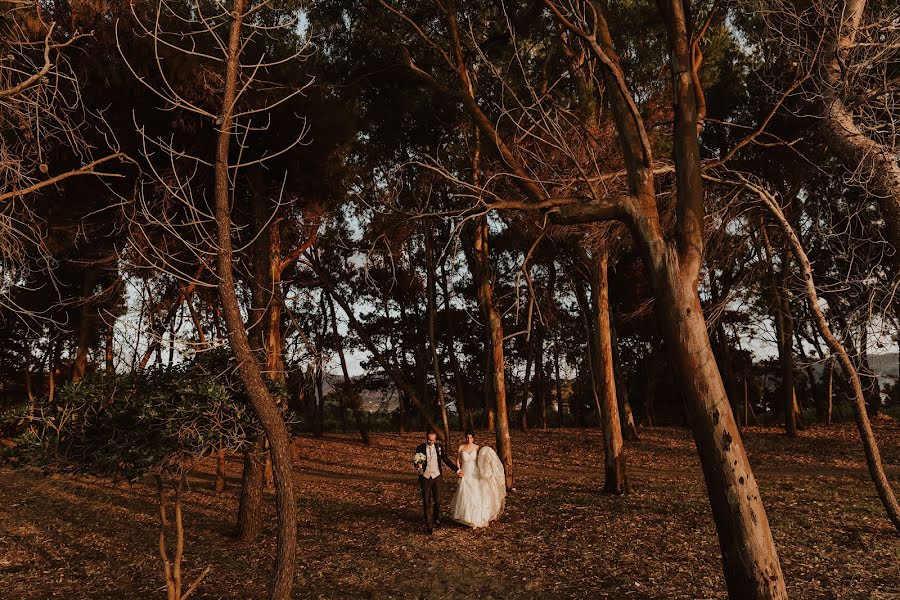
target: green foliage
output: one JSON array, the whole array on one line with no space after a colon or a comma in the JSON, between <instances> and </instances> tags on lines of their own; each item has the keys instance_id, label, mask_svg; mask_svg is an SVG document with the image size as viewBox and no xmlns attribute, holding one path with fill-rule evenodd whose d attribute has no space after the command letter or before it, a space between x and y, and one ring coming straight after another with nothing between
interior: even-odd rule
<instances>
[{"instance_id":1,"label":"green foliage","mask_svg":"<svg viewBox=\"0 0 900 600\"><path fill-rule=\"evenodd\" d=\"M53 401L43 397L31 408L31 427L18 441L16 452L22 460L33 464L103 475L115 474L134 479L147 472L178 471L188 468L192 460L214 452L221 446L230 450L243 450L260 432L260 426L245 396L233 363L224 350L204 353L185 365L133 374L107 374L90 376L78 383L64 386Z\"/></svg>"}]
</instances>

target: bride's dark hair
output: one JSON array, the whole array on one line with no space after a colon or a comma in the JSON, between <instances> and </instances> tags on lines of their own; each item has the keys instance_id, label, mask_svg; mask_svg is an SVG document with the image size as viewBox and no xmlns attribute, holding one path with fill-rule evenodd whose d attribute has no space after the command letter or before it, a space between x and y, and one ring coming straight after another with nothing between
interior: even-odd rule
<instances>
[{"instance_id":1,"label":"bride's dark hair","mask_svg":"<svg viewBox=\"0 0 900 600\"><path fill-rule=\"evenodd\" d=\"M470 430L466 430L464 434L465 437L472 436L473 440L475 437L475 433L473 430L469 429Z\"/></svg>"}]
</instances>

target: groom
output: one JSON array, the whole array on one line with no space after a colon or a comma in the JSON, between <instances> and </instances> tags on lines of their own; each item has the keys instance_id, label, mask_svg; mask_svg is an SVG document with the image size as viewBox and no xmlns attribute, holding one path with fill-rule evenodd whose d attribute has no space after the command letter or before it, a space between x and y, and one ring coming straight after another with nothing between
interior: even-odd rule
<instances>
[{"instance_id":1,"label":"groom","mask_svg":"<svg viewBox=\"0 0 900 600\"><path fill-rule=\"evenodd\" d=\"M437 433L431 428L426 435L426 442L417 446L416 453L420 453L426 456L424 464L415 464L418 473L424 511L426 530L426 534L431 535L434 527L440 526L440 500L442 485L441 461L445 464L460 477L464 476L462 472L449 458L441 445L436 442Z\"/></svg>"}]
</instances>

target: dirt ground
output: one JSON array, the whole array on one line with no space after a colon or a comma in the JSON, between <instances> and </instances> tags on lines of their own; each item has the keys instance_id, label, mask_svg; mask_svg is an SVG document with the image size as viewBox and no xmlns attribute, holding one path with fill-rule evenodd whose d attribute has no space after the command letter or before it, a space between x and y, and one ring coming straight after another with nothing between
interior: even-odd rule
<instances>
[{"instance_id":1,"label":"dirt ground","mask_svg":"<svg viewBox=\"0 0 900 600\"><path fill-rule=\"evenodd\" d=\"M625 446L633 493L622 498L602 495L601 436L596 430L552 430L513 434L517 491L508 497L506 513L486 531L445 525L431 537L423 536L420 499L410 460L421 434L375 434L371 448L363 448L352 434L297 438L296 476L300 519L295 598L725 598L717 541L690 432L681 429L643 428L640 440ZM853 425L809 429L792 441L774 429L750 428L745 438L765 502L792 598L900 599L900 539L887 520L869 479ZM150 482L132 485L82 477L17 472L0 468L0 599L137 599L166 597L157 551L158 527L155 489ZM274 502L270 498L263 542L242 545L233 538L241 462L229 456L229 486L223 495L211 491L213 462L204 462L191 479L185 505L185 581L210 566L210 573L193 598L263 598L274 551ZM876 428L891 480L900 482L900 425L882 420ZM453 484L446 487L443 508L448 508Z\"/></svg>"}]
</instances>

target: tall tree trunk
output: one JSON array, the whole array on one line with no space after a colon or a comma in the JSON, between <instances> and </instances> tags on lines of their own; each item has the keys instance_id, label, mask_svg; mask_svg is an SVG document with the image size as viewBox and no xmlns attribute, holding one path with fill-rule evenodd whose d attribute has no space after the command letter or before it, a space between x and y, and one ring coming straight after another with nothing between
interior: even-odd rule
<instances>
[{"instance_id":1,"label":"tall tree trunk","mask_svg":"<svg viewBox=\"0 0 900 600\"><path fill-rule=\"evenodd\" d=\"M94 338L95 320L95 310L92 303L89 299L93 296L93 291L99 275L95 269L87 269L84 273L82 295L77 344L71 379L72 383L77 383L85 375L89 351Z\"/></svg>"},{"instance_id":2,"label":"tall tree trunk","mask_svg":"<svg viewBox=\"0 0 900 600\"><path fill-rule=\"evenodd\" d=\"M387 360L383 353L378 350L371 337L356 317L353 309L346 299L337 293L335 286L330 276L316 259L309 263L319 278L322 286L342 309L348 321L348 325L354 330L362 343L369 351L374 359L391 379L401 395L405 394L406 398L417 408L424 417L427 426L439 431L440 429L418 397L412 385L405 376Z\"/></svg>"},{"instance_id":3,"label":"tall tree trunk","mask_svg":"<svg viewBox=\"0 0 900 600\"><path fill-rule=\"evenodd\" d=\"M455 344L454 328L451 308L446 263L441 265L441 283L444 301L445 323L447 350L454 376L456 391L457 410L459 417L459 427L462 431L467 428L474 429L471 414L465 395L465 387L463 373L456 353Z\"/></svg>"},{"instance_id":4,"label":"tall tree trunk","mask_svg":"<svg viewBox=\"0 0 900 600\"><path fill-rule=\"evenodd\" d=\"M338 331L336 312L333 297L328 293L328 298L331 311L331 317L332 329L338 354L344 381L344 392L350 403L352 409L354 420L362 441L368 447L371 443L368 430L362 418L359 396L356 391L349 373L345 356L343 349L343 341Z\"/></svg>"},{"instance_id":5,"label":"tall tree trunk","mask_svg":"<svg viewBox=\"0 0 900 600\"><path fill-rule=\"evenodd\" d=\"M594 370L598 385L601 408L600 416L604 442L604 461L605 473L604 492L614 494L624 494L629 491L626 471L623 440L621 431L612 355L607 272L608 254L605 245L596 251L593 258L591 283L595 341Z\"/></svg>"},{"instance_id":6,"label":"tall tree trunk","mask_svg":"<svg viewBox=\"0 0 900 600\"><path fill-rule=\"evenodd\" d=\"M774 254L765 225L761 225L760 231L766 256L772 301L774 305L774 318L780 367L782 379L782 395L785 418L785 432L788 437L797 437L798 423L794 382L793 341L793 320L791 312L788 287L787 287L790 269L790 257L786 253L782 255L781 273L776 275L773 263Z\"/></svg>"},{"instance_id":7,"label":"tall tree trunk","mask_svg":"<svg viewBox=\"0 0 900 600\"><path fill-rule=\"evenodd\" d=\"M527 348L526 366L522 389L522 397L520 405L520 425L522 432L527 431L528 425L527 408L528 400L531 390L531 372L533 360L533 356L534 348L532 339L526 340Z\"/></svg>"},{"instance_id":8,"label":"tall tree trunk","mask_svg":"<svg viewBox=\"0 0 900 600\"><path fill-rule=\"evenodd\" d=\"M105 364L107 374L111 374L115 371L114 360L113 336L114 330L114 323L110 323L107 327L105 339Z\"/></svg>"},{"instance_id":9,"label":"tall tree trunk","mask_svg":"<svg viewBox=\"0 0 900 600\"><path fill-rule=\"evenodd\" d=\"M269 598L273 600L287 600L291 595L296 555L296 508L292 475L292 463L289 434L281 412L269 393L248 340L237 296L233 273L234 259L231 236L231 207L232 191L230 187L229 164L230 141L233 134L233 117L240 68L241 30L245 13L245 0L234 0L225 63L224 89L220 114L215 166L215 217L217 232L217 271L222 309L232 349L237 360L239 372L250 401L264 429L271 448L276 491L277 513L277 545L274 571L269 590Z\"/></svg>"},{"instance_id":10,"label":"tall tree trunk","mask_svg":"<svg viewBox=\"0 0 900 600\"><path fill-rule=\"evenodd\" d=\"M834 358L829 358L827 369L825 391L824 425L832 425L833 394L833 384L834 362Z\"/></svg>"},{"instance_id":11,"label":"tall tree trunk","mask_svg":"<svg viewBox=\"0 0 900 600\"><path fill-rule=\"evenodd\" d=\"M796 437L798 429L798 417L796 393L794 382L793 339L793 318L790 311L790 304L783 287L782 292L778 295L779 301L778 316L775 323L781 323L778 328L779 348L779 358L782 374L782 391L784 403L785 419L785 433L790 437Z\"/></svg>"},{"instance_id":12,"label":"tall tree trunk","mask_svg":"<svg viewBox=\"0 0 900 600\"><path fill-rule=\"evenodd\" d=\"M812 267L798 236L773 196L765 190L744 180L745 187L756 193L765 204L784 234L788 244L801 269L809 308L814 317L818 330L830 349L837 357L853 389L853 403L855 420L858 428L871 477L890 521L900 532L900 507L883 467L879 449L868 417L863 389L858 373L845 348L831 330L820 305L812 274Z\"/></svg>"},{"instance_id":13,"label":"tall tree trunk","mask_svg":"<svg viewBox=\"0 0 900 600\"><path fill-rule=\"evenodd\" d=\"M560 356L559 343L558 328L554 327L554 369L556 396L557 407L558 427L563 427L563 415L564 413L563 406L562 387L560 371Z\"/></svg>"},{"instance_id":14,"label":"tall tree trunk","mask_svg":"<svg viewBox=\"0 0 900 600\"><path fill-rule=\"evenodd\" d=\"M506 396L504 351L503 346L503 329L501 316L495 304L489 269L489 231L486 217L481 217L476 233L474 247L479 271L475 274L478 288L478 295L489 332L491 357L490 364L490 378L496 416L495 427L497 452L503 464L505 472L506 486L509 491L514 489L513 465Z\"/></svg>"},{"instance_id":15,"label":"tall tree trunk","mask_svg":"<svg viewBox=\"0 0 900 600\"><path fill-rule=\"evenodd\" d=\"M621 425L624 439L628 441L635 441L639 439L637 428L630 403L628 389L624 376L619 354L619 347L615 324L615 318L611 315L610 331L611 333L611 348L612 358L615 376L615 383L618 400L618 405L621 417Z\"/></svg>"},{"instance_id":16,"label":"tall tree trunk","mask_svg":"<svg viewBox=\"0 0 900 600\"><path fill-rule=\"evenodd\" d=\"M428 316L428 329L436 390L444 432L445 440L450 440L450 430L441 373L437 342L438 338L436 328L437 315L436 298L436 267L434 263L432 233L430 224L426 223L425 239L426 261Z\"/></svg>"},{"instance_id":17,"label":"tall tree trunk","mask_svg":"<svg viewBox=\"0 0 900 600\"><path fill-rule=\"evenodd\" d=\"M545 2L558 21L578 36L602 63L606 87L627 170L630 195L561 207L553 220L563 224L619 218L628 224L650 275L659 325L684 398L692 414L691 421L719 539L726 585L732 600L786 599L787 593L775 545L753 473L741 439L712 349L698 294L699 276L704 244L704 197L698 136L698 98L702 97L698 75L694 68L688 5L680 0L659 0L658 4L666 26L672 78L676 213L674 240L668 241L661 228L655 193L652 151L644 124L626 82L601 9L593 11L593 33L572 25L551 0Z\"/></svg>"},{"instance_id":18,"label":"tall tree trunk","mask_svg":"<svg viewBox=\"0 0 900 600\"><path fill-rule=\"evenodd\" d=\"M546 398L547 394L546 383L546 377L544 359L544 349L545 329L543 326L539 326L535 342L537 346L535 361L535 394L537 406L540 413L540 425L542 429L547 430L547 413Z\"/></svg>"},{"instance_id":19,"label":"tall tree trunk","mask_svg":"<svg viewBox=\"0 0 900 600\"><path fill-rule=\"evenodd\" d=\"M560 375L559 321L556 297L557 291L557 274L556 261L551 257L548 262L548 303L550 307L550 322L552 323L553 339L553 362L557 415L557 427L563 427L563 410L562 387Z\"/></svg>"},{"instance_id":20,"label":"tall tree trunk","mask_svg":"<svg viewBox=\"0 0 900 600\"><path fill-rule=\"evenodd\" d=\"M577 280L575 284L576 297L583 319L587 343L587 356L584 362L588 365L591 385L591 390L598 421L602 425L602 402L598 371L596 365L598 353L596 327L594 313L588 300L581 281Z\"/></svg>"}]
</instances>

